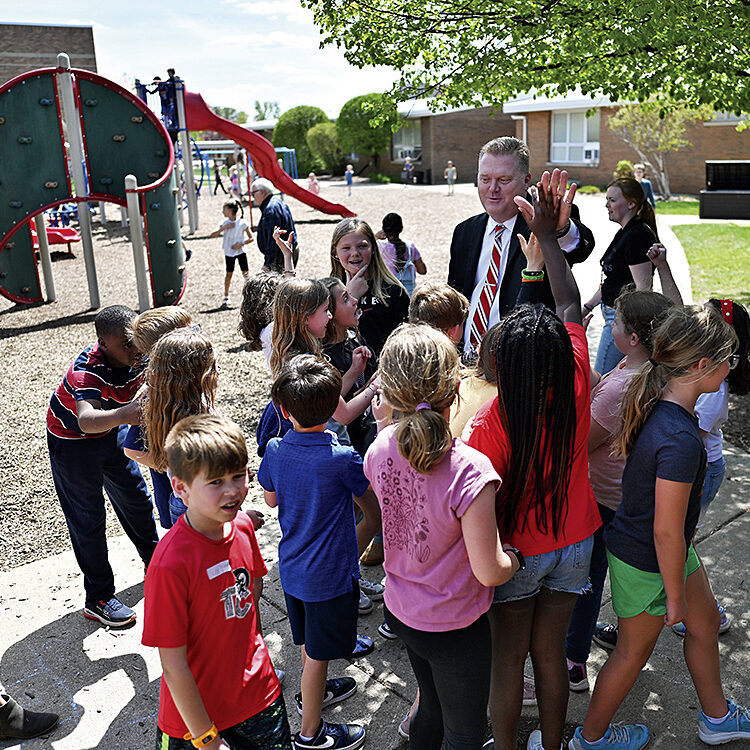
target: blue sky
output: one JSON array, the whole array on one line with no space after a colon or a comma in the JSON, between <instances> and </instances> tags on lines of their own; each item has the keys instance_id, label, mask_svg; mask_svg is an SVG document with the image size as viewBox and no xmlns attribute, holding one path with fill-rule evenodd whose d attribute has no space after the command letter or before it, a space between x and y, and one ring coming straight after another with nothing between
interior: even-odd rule
<instances>
[{"instance_id":1,"label":"blue sky","mask_svg":"<svg viewBox=\"0 0 750 750\"><path fill-rule=\"evenodd\" d=\"M302 8L297 0L186 0L170 3L129 0L123 3L74 0L35 0L34 4L4 3L3 22L92 25L99 73L129 87L135 77L149 82L155 74L165 78L166 67L174 67L189 89L201 93L210 105L244 109L253 117L253 103L255 99L279 101L282 111L301 104L320 106L329 116L336 116L344 103L353 96L386 89L395 78L394 72L384 68L357 69L348 64L340 51L334 48L318 49L320 35L312 20L312 13Z\"/></svg>"}]
</instances>

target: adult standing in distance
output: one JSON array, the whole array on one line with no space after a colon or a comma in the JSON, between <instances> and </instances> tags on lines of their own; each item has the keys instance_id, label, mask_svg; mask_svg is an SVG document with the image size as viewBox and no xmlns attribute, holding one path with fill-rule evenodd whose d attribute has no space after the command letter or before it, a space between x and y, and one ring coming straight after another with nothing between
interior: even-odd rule
<instances>
[{"instance_id":1,"label":"adult standing in distance","mask_svg":"<svg viewBox=\"0 0 750 750\"><path fill-rule=\"evenodd\" d=\"M471 300L463 341L464 351L469 355L477 351L482 335L514 306L521 286L521 274L526 262L517 234L529 239L530 231L513 198L526 195L532 179L529 171L529 150L525 143L514 137L506 136L488 141L479 152L478 175L478 194L485 211L466 220L455 227L451 244L448 283ZM575 188L567 189L567 178L562 178L553 185L555 191L563 198L556 235L561 248L570 264L585 260L594 249L593 233L580 222L578 208L572 204ZM542 300L554 310L554 302L547 278L542 280Z\"/></svg>"},{"instance_id":2,"label":"adult standing in distance","mask_svg":"<svg viewBox=\"0 0 750 750\"><path fill-rule=\"evenodd\" d=\"M274 228L278 227L283 230L284 238L293 242L293 260L296 267L299 253L294 221L289 208L278 196L273 196L273 184L265 178L258 178L251 184L251 197L260 208L262 215L257 228L257 238L258 248L264 255L263 271L271 271L284 272L284 258L273 237Z\"/></svg>"}]
</instances>

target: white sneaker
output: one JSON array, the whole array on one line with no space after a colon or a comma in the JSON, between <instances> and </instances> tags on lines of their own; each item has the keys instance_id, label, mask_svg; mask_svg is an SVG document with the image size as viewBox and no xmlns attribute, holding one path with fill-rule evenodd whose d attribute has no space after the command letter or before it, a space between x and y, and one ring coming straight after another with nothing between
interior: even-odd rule
<instances>
[{"instance_id":1,"label":"white sneaker","mask_svg":"<svg viewBox=\"0 0 750 750\"><path fill-rule=\"evenodd\" d=\"M374 606L372 602L368 596L360 589L358 612L361 616L369 613L373 610Z\"/></svg>"},{"instance_id":2,"label":"white sneaker","mask_svg":"<svg viewBox=\"0 0 750 750\"><path fill-rule=\"evenodd\" d=\"M363 578L359 580L360 591L366 595L371 601L382 601L384 594L384 586L380 583L369 581Z\"/></svg>"}]
</instances>

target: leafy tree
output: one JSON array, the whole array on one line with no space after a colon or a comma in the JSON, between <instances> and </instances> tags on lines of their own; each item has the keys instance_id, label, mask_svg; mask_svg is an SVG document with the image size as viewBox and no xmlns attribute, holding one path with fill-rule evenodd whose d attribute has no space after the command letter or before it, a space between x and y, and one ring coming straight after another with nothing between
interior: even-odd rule
<instances>
[{"instance_id":1,"label":"leafy tree","mask_svg":"<svg viewBox=\"0 0 750 750\"><path fill-rule=\"evenodd\" d=\"M460 105L500 104L516 94L534 89L544 95L567 92L578 85L584 94L604 94L612 100L646 101L654 92L693 106L703 104L738 113L750 111L750 3L746 0L606 0L374 0L301 0L303 6L311 9L323 35L321 45L333 44L342 49L347 60L355 66L383 65L393 67L401 75L389 93L397 102L413 97L431 97L434 109Z\"/></svg>"},{"instance_id":2,"label":"leafy tree","mask_svg":"<svg viewBox=\"0 0 750 750\"><path fill-rule=\"evenodd\" d=\"M254 104L255 112L254 120L259 121L278 118L280 114L280 107L278 101L265 101L255 100Z\"/></svg>"},{"instance_id":3,"label":"leafy tree","mask_svg":"<svg viewBox=\"0 0 750 750\"><path fill-rule=\"evenodd\" d=\"M691 144L685 136L686 124L701 120L710 119L714 112L706 104L696 109L689 109L684 103L673 102L666 105L654 97L643 103L632 103L621 106L609 120L609 128L635 150L642 162L649 167L656 183L656 192L660 193L666 198L670 198L671 192L666 157L668 153L676 151Z\"/></svg>"},{"instance_id":4,"label":"leafy tree","mask_svg":"<svg viewBox=\"0 0 750 750\"><path fill-rule=\"evenodd\" d=\"M336 128L341 147L346 153L355 152L371 157L377 170L379 154L390 146L391 134L398 122L398 116L396 108L392 101L382 94L373 93L355 97L344 104L336 122Z\"/></svg>"},{"instance_id":5,"label":"leafy tree","mask_svg":"<svg viewBox=\"0 0 750 750\"><path fill-rule=\"evenodd\" d=\"M293 108L282 114L278 121L273 134L273 146L295 148L299 174L305 174L316 169L316 162L307 144L306 135L310 128L319 123L330 122L327 116L320 108L302 105Z\"/></svg>"},{"instance_id":6,"label":"leafy tree","mask_svg":"<svg viewBox=\"0 0 750 750\"><path fill-rule=\"evenodd\" d=\"M244 111L239 111L231 107L213 107L215 113L224 118L240 124L245 124L248 120L248 114Z\"/></svg>"},{"instance_id":7,"label":"leafy tree","mask_svg":"<svg viewBox=\"0 0 750 750\"><path fill-rule=\"evenodd\" d=\"M634 166L632 162L628 160L619 160L613 174L614 179L628 178L634 178Z\"/></svg>"},{"instance_id":8,"label":"leafy tree","mask_svg":"<svg viewBox=\"0 0 750 750\"><path fill-rule=\"evenodd\" d=\"M339 143L335 124L331 122L323 122L315 125L308 130L306 137L307 143L311 153L325 165L326 170L333 174L339 174L343 172L343 153Z\"/></svg>"}]
</instances>

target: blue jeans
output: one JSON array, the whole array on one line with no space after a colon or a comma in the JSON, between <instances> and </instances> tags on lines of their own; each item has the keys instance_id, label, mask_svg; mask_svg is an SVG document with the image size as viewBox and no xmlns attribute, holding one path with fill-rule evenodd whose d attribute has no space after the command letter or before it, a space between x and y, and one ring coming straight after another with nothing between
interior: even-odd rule
<instances>
[{"instance_id":1,"label":"blue jeans","mask_svg":"<svg viewBox=\"0 0 750 750\"><path fill-rule=\"evenodd\" d=\"M723 456L715 461L708 461L705 479L700 498L701 506L701 513L704 513L717 494L725 476L726 466Z\"/></svg>"},{"instance_id":2,"label":"blue jeans","mask_svg":"<svg viewBox=\"0 0 750 750\"><path fill-rule=\"evenodd\" d=\"M169 513L171 525L174 525L177 521L186 511L187 507L179 497L172 492L169 498Z\"/></svg>"},{"instance_id":3,"label":"blue jeans","mask_svg":"<svg viewBox=\"0 0 750 750\"><path fill-rule=\"evenodd\" d=\"M144 564L148 564L158 541L150 494L137 464L124 455L123 448L127 426L120 426L103 437L66 440L47 433L47 439L53 480L68 527L72 545L79 567L83 573L87 605L112 598L115 593L114 576L108 560L105 507L102 487L106 491L122 527L135 546Z\"/></svg>"},{"instance_id":4,"label":"blue jeans","mask_svg":"<svg viewBox=\"0 0 750 750\"><path fill-rule=\"evenodd\" d=\"M585 664L588 658L601 603L603 590L608 568L604 538L604 529L614 518L616 512L600 504L598 506L603 525L595 532L589 574L591 590L577 598L568 629L566 641L566 656L570 661Z\"/></svg>"},{"instance_id":5,"label":"blue jeans","mask_svg":"<svg viewBox=\"0 0 750 750\"><path fill-rule=\"evenodd\" d=\"M624 355L616 346L614 342L612 328L615 317L615 308L602 304L601 308L605 323L599 343L595 365L595 369L602 375L611 371L622 359Z\"/></svg>"}]
</instances>

